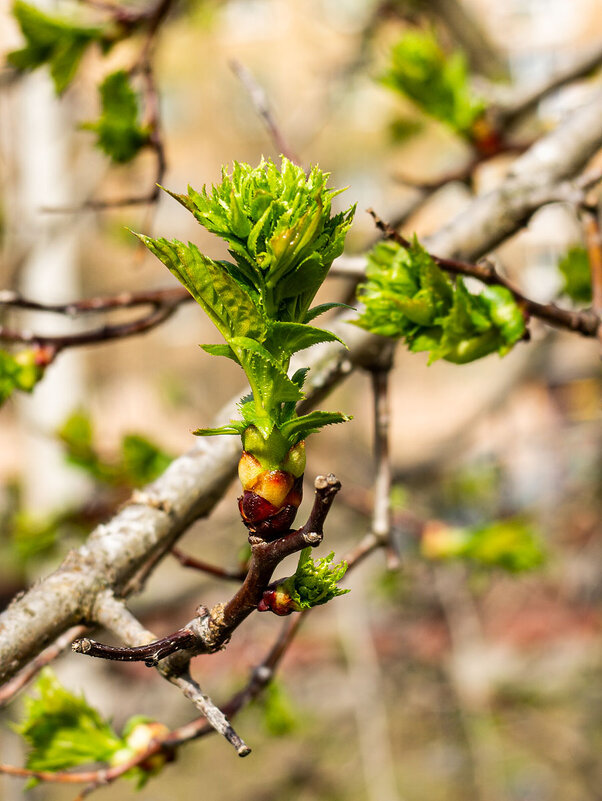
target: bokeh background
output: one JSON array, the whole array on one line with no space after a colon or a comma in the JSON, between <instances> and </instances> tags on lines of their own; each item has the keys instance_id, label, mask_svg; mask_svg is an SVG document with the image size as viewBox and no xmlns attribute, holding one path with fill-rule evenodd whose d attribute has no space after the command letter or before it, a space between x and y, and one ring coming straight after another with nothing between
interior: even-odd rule
<instances>
[{"instance_id":1,"label":"bokeh background","mask_svg":"<svg viewBox=\"0 0 602 801\"><path fill-rule=\"evenodd\" d=\"M390 572L378 553L347 579L353 592L312 614L284 661L275 689L239 716L237 726L254 755L241 761L216 737L183 748L176 762L138 793L139 799L307 799L359 801L576 801L602 799L602 585L600 363L595 343L534 325L532 338L501 361L496 355L462 368L398 350L391 379L395 522L402 568ZM433 25L446 44L465 47L471 63L523 87L536 83L602 39L602 7L594 0L464 0L461 6L485 36L472 46L450 27L450 2L400 4L404 13L378 13L377 3L364 0L243 0L215 3L190 0L162 31L157 57L168 164L165 185L176 191L218 181L222 164L278 156L229 61L241 61L265 89L283 134L302 160L332 172L332 186L349 186L339 203L359 203L347 251L361 253L376 237L366 206L393 220L413 204L416 190L399 180L400 173L422 182L462 166L470 157L465 144L377 82L391 45L412 22ZM57 432L75 411L88 416L98 459L121 465L124 435L138 434L158 445L158 465L192 446L191 430L207 423L242 386L236 367L201 353L196 343L216 341L213 330L198 308L187 305L159 329L139 338L66 352L29 397L14 397L0 412L0 595L3 602L54 567L97 519L109 514L148 467L104 483L68 458ZM224 257L225 250L167 195L154 207L64 213L90 196L117 197L153 184L150 156L127 167L111 167L78 124L98 114L94 83L107 65L88 58L78 80L59 102L45 71L0 85L1 285L46 302L175 285L165 268L139 247L126 228L194 241L211 257ZM331 470L345 488L328 523L326 548L342 555L368 530L373 465L370 379L358 371L326 403L355 417L310 441L307 477ZM85 695L118 726L138 712L177 727L192 716L188 703L144 666L94 663L66 653L55 666L63 683ZM517 515L534 529L544 560L537 568L518 574L460 560L442 563L426 558L411 524L412 515L465 526ZM583 236L572 211L558 203L547 207L498 251L503 265L536 300L552 299L562 284L557 262ZM160 635L188 620L198 604L222 600L229 589L167 558L131 607ZM225 652L197 660L195 677L218 703L242 685L278 632L276 617L257 614L240 629ZM212 517L187 532L181 547L207 560L235 566L244 539L232 487ZM502 155L478 171L473 188L451 182L405 222L404 232L426 234L457 214L471 197L500 181L511 157ZM545 99L519 136L545 131L585 100L591 77ZM22 746L8 725L21 715L19 700L3 713L2 762L22 763ZM5 1L0 6L0 41L3 52L19 46L20 35ZM74 790L41 785L27 793L35 801L73 798ZM35 316L26 324L50 333L80 324ZM133 798L133 786L125 780L97 793L98 798ZM323 299L345 300L350 284L339 277L328 282ZM0 796L7 801L25 797L19 780L1 778ZM117 68L128 53L118 48L110 57Z\"/></svg>"}]
</instances>

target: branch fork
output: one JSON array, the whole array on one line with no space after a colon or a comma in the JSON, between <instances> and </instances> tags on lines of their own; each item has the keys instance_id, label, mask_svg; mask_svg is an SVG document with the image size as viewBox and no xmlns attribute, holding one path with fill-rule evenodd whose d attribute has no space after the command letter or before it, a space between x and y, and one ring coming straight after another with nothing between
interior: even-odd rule
<instances>
[{"instance_id":1,"label":"branch fork","mask_svg":"<svg viewBox=\"0 0 602 801\"><path fill-rule=\"evenodd\" d=\"M163 638L135 647L118 647L107 645L88 638L77 639L71 646L74 652L94 657L118 661L142 661L149 667L156 667L160 661L174 654L185 651L190 657L203 653L212 653L220 649L229 639L233 632L260 603L264 592L270 583L273 571L284 558L308 546L317 547L323 539L323 525L336 495L342 486L333 474L317 477L314 483L315 495L313 507L305 525L273 541L267 541L255 535L249 535L252 553L248 572L241 587L227 603L216 604L210 612L203 606L199 607L196 617L181 629ZM165 665L165 670L173 674L173 665Z\"/></svg>"}]
</instances>

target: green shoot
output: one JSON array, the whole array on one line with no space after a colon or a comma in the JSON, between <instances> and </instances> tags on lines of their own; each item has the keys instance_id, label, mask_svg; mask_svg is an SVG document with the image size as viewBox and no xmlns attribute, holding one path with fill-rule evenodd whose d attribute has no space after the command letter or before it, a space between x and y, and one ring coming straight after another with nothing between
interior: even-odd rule
<instances>
[{"instance_id":1,"label":"green shoot","mask_svg":"<svg viewBox=\"0 0 602 801\"><path fill-rule=\"evenodd\" d=\"M452 281L435 263L416 240L406 249L393 242L380 242L369 255L367 271L368 282L360 287L360 299L366 307L356 324L375 333L390 337L403 339L412 352L430 351L429 364L440 358L458 364L470 362L495 352L503 357L523 335L525 330L524 318L511 293L504 287L483 287L481 294L471 294L461 278Z\"/></svg>"}]
</instances>

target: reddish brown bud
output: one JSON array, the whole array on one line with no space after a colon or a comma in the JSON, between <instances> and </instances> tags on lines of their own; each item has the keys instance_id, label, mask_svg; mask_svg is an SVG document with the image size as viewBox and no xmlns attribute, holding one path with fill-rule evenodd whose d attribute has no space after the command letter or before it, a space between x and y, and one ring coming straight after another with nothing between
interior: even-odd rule
<instances>
[{"instance_id":1,"label":"reddish brown bud","mask_svg":"<svg viewBox=\"0 0 602 801\"><path fill-rule=\"evenodd\" d=\"M278 513L279 509L270 503L265 499L253 491L245 491L239 500L239 509L242 517L245 523L254 523L259 522Z\"/></svg>"},{"instance_id":2,"label":"reddish brown bud","mask_svg":"<svg viewBox=\"0 0 602 801\"><path fill-rule=\"evenodd\" d=\"M292 601L289 595L276 588L276 590L266 590L263 594L262 598L256 609L261 612L270 611L279 616L286 616L295 611L292 605Z\"/></svg>"}]
</instances>

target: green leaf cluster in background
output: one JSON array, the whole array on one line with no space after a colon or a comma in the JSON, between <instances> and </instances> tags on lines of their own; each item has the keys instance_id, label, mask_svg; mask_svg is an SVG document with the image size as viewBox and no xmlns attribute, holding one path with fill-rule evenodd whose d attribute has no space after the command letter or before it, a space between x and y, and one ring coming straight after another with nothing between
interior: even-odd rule
<instances>
[{"instance_id":1,"label":"green leaf cluster in background","mask_svg":"<svg viewBox=\"0 0 602 801\"><path fill-rule=\"evenodd\" d=\"M311 547L307 547L301 551L295 574L287 579L279 585L277 591L290 597L289 606L296 611L300 611L324 604L335 597L348 593L350 589L341 589L337 585L347 571L347 563L343 561L333 566L334 552L316 562L311 558Z\"/></svg>"},{"instance_id":2,"label":"green leaf cluster in background","mask_svg":"<svg viewBox=\"0 0 602 801\"><path fill-rule=\"evenodd\" d=\"M113 162L122 164L131 161L149 141L149 130L139 123L140 112L138 94L133 90L127 71L119 70L107 76L99 87L102 109L101 115L97 121L84 123L81 128L97 133L97 145Z\"/></svg>"},{"instance_id":3,"label":"green leaf cluster in background","mask_svg":"<svg viewBox=\"0 0 602 801\"><path fill-rule=\"evenodd\" d=\"M575 246L570 248L566 254L559 262L558 267L564 279L564 285L561 292L577 303L589 304L592 300L591 271L589 257L586 249L581 246Z\"/></svg>"},{"instance_id":4,"label":"green leaf cluster in background","mask_svg":"<svg viewBox=\"0 0 602 801\"><path fill-rule=\"evenodd\" d=\"M24 505L21 487L17 482L10 486L4 503L0 505L0 558L12 564L17 571L34 559L55 558L60 550L81 539L112 510L124 501L131 489L152 481L165 471L173 457L145 437L135 433L124 434L117 455L109 458L100 454L94 443L94 428L88 415L81 411L76 411L64 422L57 434L65 448L65 461L84 472L95 481L93 496L83 503L41 516L33 513Z\"/></svg>"},{"instance_id":5,"label":"green leaf cluster in background","mask_svg":"<svg viewBox=\"0 0 602 801\"><path fill-rule=\"evenodd\" d=\"M431 559L463 559L484 567L497 567L512 573L517 573L536 569L545 561L545 555L542 545L532 525L521 517L515 517L467 528L453 527L437 521L427 524L422 536L421 549L424 556Z\"/></svg>"},{"instance_id":6,"label":"green leaf cluster in background","mask_svg":"<svg viewBox=\"0 0 602 801\"><path fill-rule=\"evenodd\" d=\"M88 704L84 697L72 694L62 686L52 671L45 669L34 686L38 696L27 697L25 701L25 713L23 721L13 728L25 739L31 748L26 761L26 767L33 770L48 771L60 771L83 763L108 762L115 753L123 747L123 742L96 710Z\"/></svg>"},{"instance_id":7,"label":"green leaf cluster in background","mask_svg":"<svg viewBox=\"0 0 602 801\"><path fill-rule=\"evenodd\" d=\"M404 339L411 352L430 351L429 363L441 358L459 364L470 362L494 352L505 355L525 332L524 318L511 293L504 287L484 287L480 295L469 292L461 278L452 281L415 239L408 249L392 242L380 242L369 255L367 270L368 281L360 287L359 296L365 308L356 324L374 333Z\"/></svg>"},{"instance_id":8,"label":"green leaf cluster in background","mask_svg":"<svg viewBox=\"0 0 602 801\"><path fill-rule=\"evenodd\" d=\"M48 64L57 94L63 93L73 78L83 55L90 44L97 41L105 51L111 46L112 42L104 27L82 25L73 20L42 12L35 6L20 0L16 0L13 7L13 13L27 42L23 48L10 52L7 57L10 64L20 71L30 71Z\"/></svg>"},{"instance_id":9,"label":"green leaf cluster in background","mask_svg":"<svg viewBox=\"0 0 602 801\"><path fill-rule=\"evenodd\" d=\"M466 60L462 52L457 51L447 56L431 31L410 30L405 33L392 49L388 68L382 77L382 82L387 86L401 93L413 102L426 114L446 124L458 134L471 138L473 125L485 110L485 102L474 94L470 86Z\"/></svg>"},{"instance_id":10,"label":"green leaf cluster in background","mask_svg":"<svg viewBox=\"0 0 602 801\"><path fill-rule=\"evenodd\" d=\"M58 772L83 764L122 764L136 754L135 739L132 735L136 727L147 724L137 717L127 722L121 738L96 709L89 705L83 695L75 695L64 688L50 669L46 668L41 673L35 685L36 696L30 696L25 699L25 711L23 720L14 726L15 731L22 736L30 747L25 766L30 770ZM136 780L140 787L149 775L142 767L138 766L124 774ZM153 773L157 766L156 761L148 770ZM34 778L29 785L37 783Z\"/></svg>"},{"instance_id":11,"label":"green leaf cluster in background","mask_svg":"<svg viewBox=\"0 0 602 801\"><path fill-rule=\"evenodd\" d=\"M154 480L167 468L173 458L154 443L141 435L132 433L124 436L121 442L120 454L116 460L108 461L100 455L94 444L94 432L92 422L88 415L81 411L76 411L67 419L58 432L59 437L65 448L68 462L82 469L99 482L112 485L139 486Z\"/></svg>"},{"instance_id":12,"label":"green leaf cluster in background","mask_svg":"<svg viewBox=\"0 0 602 801\"><path fill-rule=\"evenodd\" d=\"M44 373L43 367L37 365L35 359L35 352L31 350L24 350L14 354L0 349L0 406L8 399L15 390L31 392Z\"/></svg>"},{"instance_id":13,"label":"green leaf cluster in background","mask_svg":"<svg viewBox=\"0 0 602 801\"><path fill-rule=\"evenodd\" d=\"M231 174L224 168L221 184L198 192L190 187L187 194L173 195L206 229L226 240L233 261L214 261L204 256L194 244L138 236L192 294L224 337L226 344L202 346L207 352L232 359L245 370L253 394L241 403L242 420L218 429L200 429L198 435L239 434L254 425L266 442L272 435L281 441L282 452L323 426L348 419L340 413L313 412L300 418L295 413L296 403L301 399L306 370L287 375L292 354L318 343L338 340L334 333L308 325L313 319L337 303L309 308L331 265L343 249L345 236L352 222L354 207L331 217L331 201L337 192L326 188L328 174L314 167L309 174L283 157L281 168L263 159L256 169L245 163L234 163Z\"/></svg>"},{"instance_id":14,"label":"green leaf cluster in background","mask_svg":"<svg viewBox=\"0 0 602 801\"><path fill-rule=\"evenodd\" d=\"M262 711L262 721L265 731L270 735L276 737L282 737L292 733L299 728L302 713L296 708L281 682L273 678L258 698L258 703Z\"/></svg>"}]
</instances>

